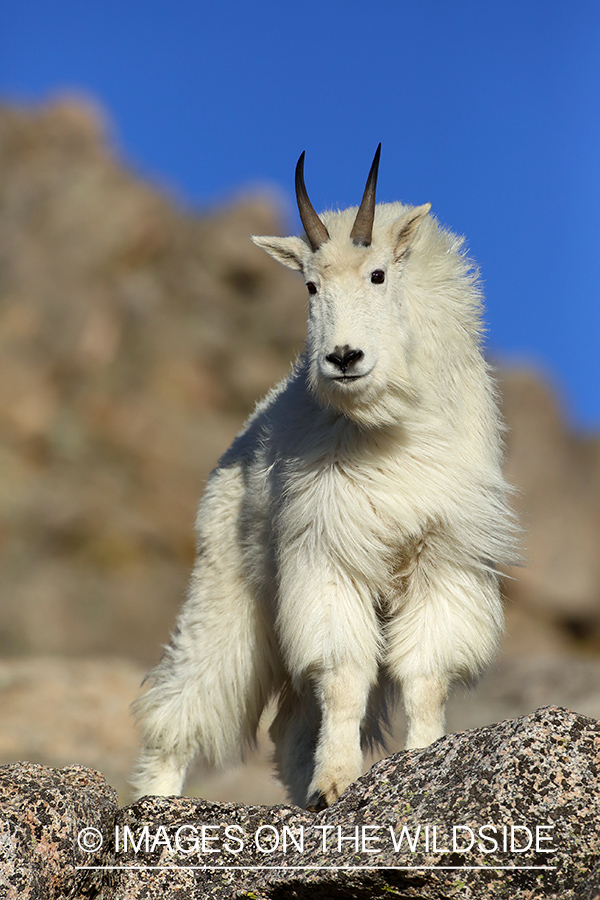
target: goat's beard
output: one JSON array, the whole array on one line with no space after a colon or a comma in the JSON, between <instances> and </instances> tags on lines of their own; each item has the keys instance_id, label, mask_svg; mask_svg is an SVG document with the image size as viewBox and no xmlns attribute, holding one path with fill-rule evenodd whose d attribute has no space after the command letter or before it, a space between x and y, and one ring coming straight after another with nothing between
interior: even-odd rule
<instances>
[{"instance_id":1,"label":"goat's beard","mask_svg":"<svg viewBox=\"0 0 600 900\"><path fill-rule=\"evenodd\" d=\"M309 365L308 386L322 407L332 409L363 428L380 428L404 423L418 401L418 393L408 380L408 373L396 371L393 376L384 380L378 379L374 373L351 383L340 383L322 376L316 365Z\"/></svg>"}]
</instances>

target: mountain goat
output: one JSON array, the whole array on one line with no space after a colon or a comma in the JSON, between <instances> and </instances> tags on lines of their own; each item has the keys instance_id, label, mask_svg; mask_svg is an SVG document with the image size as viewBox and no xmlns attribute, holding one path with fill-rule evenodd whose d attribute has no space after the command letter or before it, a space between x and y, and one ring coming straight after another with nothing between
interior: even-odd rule
<instances>
[{"instance_id":1,"label":"mountain goat","mask_svg":"<svg viewBox=\"0 0 600 900\"><path fill-rule=\"evenodd\" d=\"M316 215L304 185L304 153L296 168L296 193L305 237L253 237L254 242L281 263L303 274L310 301L307 346L288 376L259 405L211 475L197 517L198 551L189 594L162 660L150 674L151 688L133 704L145 743L134 778L137 794L179 794L189 764L198 753L207 764L218 765L237 759L253 741L265 704L277 694L278 710L270 730L278 772L293 802L316 810L332 803L362 771L362 747L384 742L391 700L400 687L408 721L407 748L424 747L444 734L444 707L450 683L473 678L491 660L503 623L496 566L511 560L514 532L501 465L501 429L490 372L481 352L480 290L477 277L457 238L429 216L430 205L374 204L380 147L377 149L360 207Z\"/></svg>"}]
</instances>

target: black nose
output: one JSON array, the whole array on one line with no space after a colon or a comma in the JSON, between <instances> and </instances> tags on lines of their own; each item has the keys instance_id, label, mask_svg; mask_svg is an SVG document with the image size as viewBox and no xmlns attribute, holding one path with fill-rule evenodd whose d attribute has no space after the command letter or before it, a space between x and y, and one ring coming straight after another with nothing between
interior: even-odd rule
<instances>
[{"instance_id":1,"label":"black nose","mask_svg":"<svg viewBox=\"0 0 600 900\"><path fill-rule=\"evenodd\" d=\"M363 351L359 349L351 349L348 344L341 347L339 345L334 348L334 351L326 356L326 360L336 366L344 375L348 369L353 367L355 363L362 359L364 355Z\"/></svg>"}]
</instances>

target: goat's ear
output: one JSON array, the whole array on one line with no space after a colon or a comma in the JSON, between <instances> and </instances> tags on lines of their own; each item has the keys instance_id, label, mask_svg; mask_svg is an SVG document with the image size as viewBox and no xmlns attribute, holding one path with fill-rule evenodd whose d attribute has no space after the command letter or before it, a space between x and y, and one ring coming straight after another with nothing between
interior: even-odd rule
<instances>
[{"instance_id":1,"label":"goat's ear","mask_svg":"<svg viewBox=\"0 0 600 900\"><path fill-rule=\"evenodd\" d=\"M264 250L276 260L289 268L301 271L304 267L304 261L307 254L311 252L305 241L298 237L285 237L251 236L251 239L256 245Z\"/></svg>"},{"instance_id":2,"label":"goat's ear","mask_svg":"<svg viewBox=\"0 0 600 900\"><path fill-rule=\"evenodd\" d=\"M397 263L410 247L413 241L419 226L431 208L431 204L428 203L413 209L394 223L392 234L394 246L394 259Z\"/></svg>"}]
</instances>

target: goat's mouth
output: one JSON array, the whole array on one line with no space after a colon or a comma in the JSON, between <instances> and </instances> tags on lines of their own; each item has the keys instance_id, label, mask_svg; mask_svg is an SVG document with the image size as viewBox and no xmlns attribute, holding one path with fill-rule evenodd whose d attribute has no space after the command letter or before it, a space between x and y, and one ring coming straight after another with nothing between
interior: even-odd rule
<instances>
[{"instance_id":1,"label":"goat's mouth","mask_svg":"<svg viewBox=\"0 0 600 900\"><path fill-rule=\"evenodd\" d=\"M363 375L338 375L331 380L338 384L350 384L355 381L359 381L366 376Z\"/></svg>"},{"instance_id":2,"label":"goat's mouth","mask_svg":"<svg viewBox=\"0 0 600 900\"><path fill-rule=\"evenodd\" d=\"M320 390L329 391L340 396L346 394L351 395L363 391L372 379L374 366L371 365L362 370L358 366L349 368L345 372L327 370L321 367L314 371L314 383L320 385Z\"/></svg>"},{"instance_id":3,"label":"goat's mouth","mask_svg":"<svg viewBox=\"0 0 600 900\"><path fill-rule=\"evenodd\" d=\"M331 392L342 394L355 394L363 391L370 380L370 372L364 373L330 375L328 380Z\"/></svg>"},{"instance_id":4,"label":"goat's mouth","mask_svg":"<svg viewBox=\"0 0 600 900\"><path fill-rule=\"evenodd\" d=\"M332 376L332 380L339 384L340 383L345 383L354 382L364 378L366 374L344 374L337 376Z\"/></svg>"}]
</instances>

